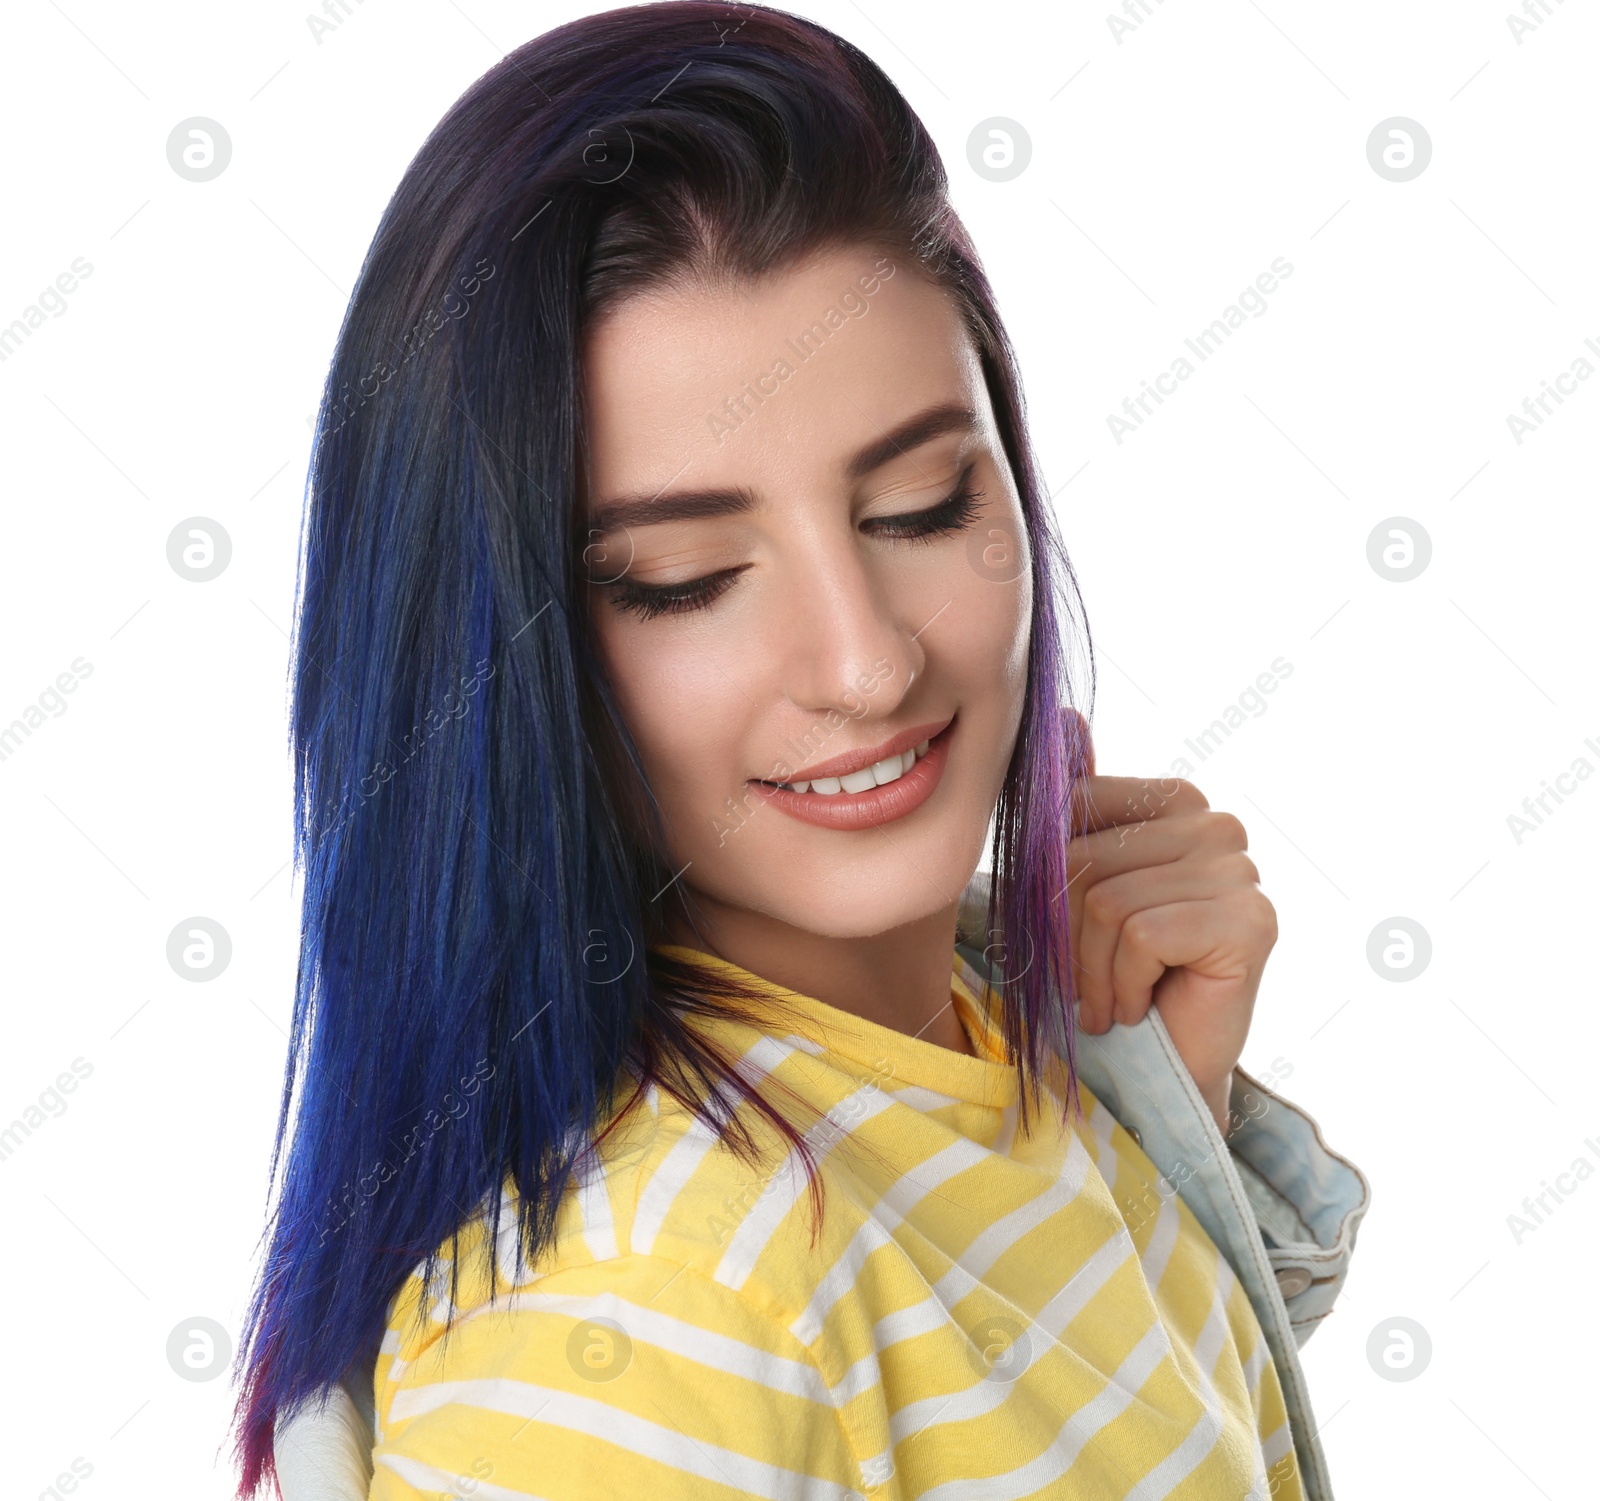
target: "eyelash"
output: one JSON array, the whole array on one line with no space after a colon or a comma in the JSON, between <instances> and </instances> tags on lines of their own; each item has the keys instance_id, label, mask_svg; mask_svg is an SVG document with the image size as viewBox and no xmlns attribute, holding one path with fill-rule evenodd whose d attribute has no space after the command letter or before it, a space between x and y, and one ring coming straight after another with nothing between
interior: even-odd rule
<instances>
[{"instance_id":1,"label":"eyelash","mask_svg":"<svg viewBox=\"0 0 1600 1501\"><path fill-rule=\"evenodd\" d=\"M709 606L749 564L679 584L652 587L624 578L608 585L614 605L622 612L637 612L642 621L666 614L686 613ZM985 491L970 488L974 465L969 465L960 477L956 490L933 508L903 517L874 518L877 525L892 524L894 529L873 532L897 540L926 543L971 527L982 510L979 503Z\"/></svg>"},{"instance_id":2,"label":"eyelash","mask_svg":"<svg viewBox=\"0 0 1600 1501\"><path fill-rule=\"evenodd\" d=\"M970 487L975 465L969 464L959 478L956 490L932 509L902 517L876 518L881 522L894 524L896 529L877 533L898 539L927 542L969 528L975 521L982 510L978 503L984 492Z\"/></svg>"}]
</instances>

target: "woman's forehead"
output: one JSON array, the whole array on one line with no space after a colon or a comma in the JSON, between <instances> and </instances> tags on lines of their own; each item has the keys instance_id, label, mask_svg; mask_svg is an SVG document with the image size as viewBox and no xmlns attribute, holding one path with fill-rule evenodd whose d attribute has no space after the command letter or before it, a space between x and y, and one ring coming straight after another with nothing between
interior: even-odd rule
<instances>
[{"instance_id":1,"label":"woman's forehead","mask_svg":"<svg viewBox=\"0 0 1600 1501\"><path fill-rule=\"evenodd\" d=\"M728 480L775 465L844 471L859 452L918 413L939 405L970 406L981 425L991 421L975 350L950 295L883 252L853 247L829 252L786 271L734 289L677 287L641 294L616 306L594 327L586 347L587 448L592 499L663 488L680 478Z\"/></svg>"}]
</instances>

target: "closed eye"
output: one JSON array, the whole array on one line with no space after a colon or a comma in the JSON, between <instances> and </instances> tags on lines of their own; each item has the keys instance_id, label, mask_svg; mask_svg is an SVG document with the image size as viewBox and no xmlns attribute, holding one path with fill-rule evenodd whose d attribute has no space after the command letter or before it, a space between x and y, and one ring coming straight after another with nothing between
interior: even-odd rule
<instances>
[{"instance_id":1,"label":"closed eye","mask_svg":"<svg viewBox=\"0 0 1600 1501\"><path fill-rule=\"evenodd\" d=\"M738 575L753 565L744 564L684 582L667 585L645 585L625 576L604 585L614 606L622 613L636 613L642 621L669 614L682 614L705 609L730 588ZM868 535L922 543L927 543L970 528L982 512L981 500L984 492L971 486L976 464L969 464L961 475L955 490L931 509L894 516L872 518L861 525Z\"/></svg>"},{"instance_id":2,"label":"closed eye","mask_svg":"<svg viewBox=\"0 0 1600 1501\"><path fill-rule=\"evenodd\" d=\"M897 516L874 518L862 524L864 528L875 528L870 534L899 539L928 541L969 528L977 520L982 508L978 503L985 492L970 487L976 464L969 463L961 475L955 491L934 507L923 511Z\"/></svg>"},{"instance_id":3,"label":"closed eye","mask_svg":"<svg viewBox=\"0 0 1600 1501\"><path fill-rule=\"evenodd\" d=\"M637 612L642 621L666 614L679 614L705 608L725 591L737 576L751 565L746 564L682 583L667 585L644 585L625 576L607 585L613 605L621 612Z\"/></svg>"}]
</instances>

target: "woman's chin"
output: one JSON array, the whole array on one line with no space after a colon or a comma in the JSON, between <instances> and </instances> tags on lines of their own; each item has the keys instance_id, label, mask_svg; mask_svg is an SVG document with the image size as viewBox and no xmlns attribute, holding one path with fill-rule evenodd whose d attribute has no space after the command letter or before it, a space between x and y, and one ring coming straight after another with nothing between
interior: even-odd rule
<instances>
[{"instance_id":1,"label":"woman's chin","mask_svg":"<svg viewBox=\"0 0 1600 1501\"><path fill-rule=\"evenodd\" d=\"M963 891L978 867L983 831L979 832L979 846L942 853L893 849L875 852L876 857L801 866L777 853L761 863L768 875L745 882L735 878L715 899L718 922L738 922L737 912L775 921L808 934L834 940L874 938L921 923L948 918L952 922ZM786 872L781 887L770 880L772 871Z\"/></svg>"}]
</instances>

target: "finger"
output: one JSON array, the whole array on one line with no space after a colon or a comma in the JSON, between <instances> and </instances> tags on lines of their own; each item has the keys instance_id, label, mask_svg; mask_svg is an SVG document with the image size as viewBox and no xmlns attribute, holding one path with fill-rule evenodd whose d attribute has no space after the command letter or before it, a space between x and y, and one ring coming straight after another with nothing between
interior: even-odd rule
<instances>
[{"instance_id":1,"label":"finger","mask_svg":"<svg viewBox=\"0 0 1600 1501\"><path fill-rule=\"evenodd\" d=\"M1133 1025L1152 1005L1154 990L1167 969L1186 968L1213 981L1240 982L1259 970L1276 936L1276 919L1270 903L1258 893L1237 890L1212 898L1174 903L1137 912L1123 926L1113 964L1115 1002L1111 1020Z\"/></svg>"},{"instance_id":2,"label":"finger","mask_svg":"<svg viewBox=\"0 0 1600 1501\"><path fill-rule=\"evenodd\" d=\"M1242 886L1253 889L1257 871L1247 855L1240 853L1202 861L1182 861L1131 871L1094 883L1082 898L1081 918L1074 932L1074 962L1087 1030L1099 1031L1113 1019L1117 1003L1115 963L1128 923L1141 913L1179 903L1205 901ZM1163 964L1184 964L1187 959L1162 956Z\"/></svg>"},{"instance_id":3,"label":"finger","mask_svg":"<svg viewBox=\"0 0 1600 1501\"><path fill-rule=\"evenodd\" d=\"M1215 899L1201 899L1142 909L1119 928L1112 960L1112 1004L1108 1009L1080 1009L1079 1026L1092 1034L1105 1033L1112 1024L1135 1025L1151 1007L1155 986L1174 963L1166 956L1178 952L1211 953L1220 935Z\"/></svg>"},{"instance_id":4,"label":"finger","mask_svg":"<svg viewBox=\"0 0 1600 1501\"><path fill-rule=\"evenodd\" d=\"M1170 946L1172 922L1181 914L1212 905L1204 900L1142 911L1121 929L1112 965L1112 984L1114 999L1110 1021L1126 1025L1135 1025L1151 1007L1155 985L1170 966L1160 952Z\"/></svg>"},{"instance_id":5,"label":"finger","mask_svg":"<svg viewBox=\"0 0 1600 1501\"><path fill-rule=\"evenodd\" d=\"M1098 830L1069 840L1067 855L1068 880L1066 888L1070 918L1078 921L1086 892L1099 881L1131 871L1170 863L1176 860L1222 856L1245 851L1249 843L1243 824L1232 814L1208 811Z\"/></svg>"},{"instance_id":6,"label":"finger","mask_svg":"<svg viewBox=\"0 0 1600 1501\"><path fill-rule=\"evenodd\" d=\"M1069 798L1068 819L1070 836L1125 824L1133 824L1160 817L1207 810L1210 805L1196 786L1181 778L1104 777L1092 775L1074 781Z\"/></svg>"}]
</instances>

